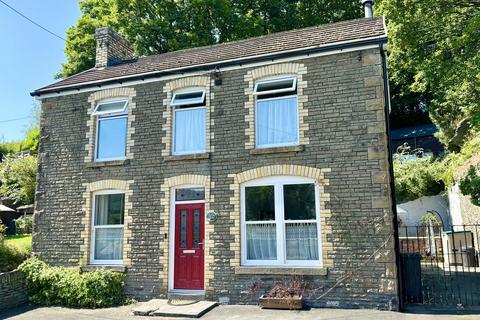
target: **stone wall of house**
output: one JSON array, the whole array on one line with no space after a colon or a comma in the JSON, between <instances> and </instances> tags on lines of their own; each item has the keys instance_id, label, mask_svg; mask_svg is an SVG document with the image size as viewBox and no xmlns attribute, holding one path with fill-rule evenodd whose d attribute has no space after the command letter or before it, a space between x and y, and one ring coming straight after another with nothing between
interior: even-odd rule
<instances>
[{"instance_id":1,"label":"stone wall of house","mask_svg":"<svg viewBox=\"0 0 480 320\"><path fill-rule=\"evenodd\" d=\"M85 186L97 181L112 179L130 181L128 236L128 247L124 253L129 263L127 270L127 292L140 299L167 296L168 261L169 189L173 183L194 180L208 185L207 205L220 215L214 223L206 222L205 262L205 283L207 298L229 297L230 303L254 303L256 297L277 282L292 279L296 274L308 282L305 294L308 304L317 306L395 309L398 303L388 166L382 72L379 49L366 50L304 59L263 68L243 68L221 73L222 85L214 85L212 75L209 89L210 153L197 158L173 157L164 151L168 124L166 80L133 86L135 93L131 136L134 140L129 161L97 166L84 161L89 145L88 129L91 92L45 99L42 102L40 159L34 229L33 251L49 263L74 266L85 262L83 258L90 245L85 229L89 211L86 207ZM258 273L242 270L240 261L238 194L240 181L278 174L315 176L320 185L323 269L294 271L285 274L280 271ZM274 150L270 153L258 153L249 142L251 138L252 112L249 95L253 77L301 73L299 88L301 147ZM260 289L254 293L251 288L258 285Z\"/></svg>"},{"instance_id":2,"label":"stone wall of house","mask_svg":"<svg viewBox=\"0 0 480 320\"><path fill-rule=\"evenodd\" d=\"M15 270L10 272L0 273L0 311L10 309L24 304L28 302L27 290L25 286L23 273L19 270Z\"/></svg>"}]
</instances>

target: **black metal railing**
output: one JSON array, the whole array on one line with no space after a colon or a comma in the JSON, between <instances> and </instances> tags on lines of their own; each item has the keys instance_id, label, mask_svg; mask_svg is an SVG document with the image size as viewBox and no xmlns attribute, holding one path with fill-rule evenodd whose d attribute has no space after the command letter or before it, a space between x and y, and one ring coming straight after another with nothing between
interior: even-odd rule
<instances>
[{"instance_id":1,"label":"black metal railing","mask_svg":"<svg viewBox=\"0 0 480 320\"><path fill-rule=\"evenodd\" d=\"M399 239L402 264L403 292L404 303L410 303L449 306L480 306L480 274L479 259L480 237L480 224L478 225L454 225L446 230L441 226L432 225L418 226L399 226Z\"/></svg>"}]
</instances>

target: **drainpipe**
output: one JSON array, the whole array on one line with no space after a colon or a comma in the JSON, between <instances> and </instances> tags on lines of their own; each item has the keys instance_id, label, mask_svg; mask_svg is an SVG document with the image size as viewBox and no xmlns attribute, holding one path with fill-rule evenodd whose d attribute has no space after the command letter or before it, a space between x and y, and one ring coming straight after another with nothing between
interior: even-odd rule
<instances>
[{"instance_id":1,"label":"drainpipe","mask_svg":"<svg viewBox=\"0 0 480 320\"><path fill-rule=\"evenodd\" d=\"M375 1L371 0L362 0L362 3L364 7L365 14L365 18L371 18L373 17L373 13L372 9L373 3Z\"/></svg>"},{"instance_id":2,"label":"drainpipe","mask_svg":"<svg viewBox=\"0 0 480 320\"><path fill-rule=\"evenodd\" d=\"M385 117L387 137L388 160L389 164L390 186L391 197L392 201L393 225L394 238L395 244L394 243L396 261L397 275L397 289L399 308L401 311L404 307L403 302L403 290L402 286L403 282L402 276L399 235L398 228L398 216L396 202L393 162L393 155L390 128L390 120L389 116L390 110L390 101L387 68L387 59L385 50L382 44L380 47L382 62L384 91Z\"/></svg>"}]
</instances>

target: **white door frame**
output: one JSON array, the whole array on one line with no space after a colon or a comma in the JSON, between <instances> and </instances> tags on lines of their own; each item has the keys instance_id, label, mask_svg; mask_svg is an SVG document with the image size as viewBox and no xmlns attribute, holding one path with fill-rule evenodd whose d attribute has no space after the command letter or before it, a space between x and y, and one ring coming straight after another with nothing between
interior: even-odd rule
<instances>
[{"instance_id":1,"label":"white door frame","mask_svg":"<svg viewBox=\"0 0 480 320\"><path fill-rule=\"evenodd\" d=\"M175 190L181 188L200 188L207 189L202 185L195 185L188 184L184 185L180 185L176 186L170 188L170 210L169 217L170 221L169 228L169 246L168 279L168 292L183 293L204 294L206 290L197 290L175 289L174 286L174 275L175 245L175 218L176 204L190 204L201 203L205 204L205 200L175 201ZM205 245L203 245L204 257L204 269L205 267ZM205 230L204 231L204 239L205 237ZM203 227L205 228L205 222ZM205 244L205 238L203 242ZM204 287L205 289L205 282Z\"/></svg>"}]
</instances>

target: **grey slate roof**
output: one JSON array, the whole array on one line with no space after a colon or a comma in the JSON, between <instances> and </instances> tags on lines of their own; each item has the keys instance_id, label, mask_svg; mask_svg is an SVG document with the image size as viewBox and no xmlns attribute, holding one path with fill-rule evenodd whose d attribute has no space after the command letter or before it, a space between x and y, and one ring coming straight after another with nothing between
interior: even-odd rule
<instances>
[{"instance_id":1,"label":"grey slate roof","mask_svg":"<svg viewBox=\"0 0 480 320\"><path fill-rule=\"evenodd\" d=\"M115 80L120 78L125 80L141 75L148 75L166 73L172 73L179 69L200 66L214 68L216 64L220 64L228 61L262 57L293 51L300 54L307 49L323 47L351 41L376 38L382 38L385 42L387 34L383 17L376 17L372 18L364 18L351 20L301 29L286 31L249 39L203 47L194 48L145 57L141 57L135 60L112 66L103 69L93 68L41 88L33 92L32 95L38 95L42 93L59 91L71 88L79 88L90 82L100 83Z\"/></svg>"}]
</instances>

